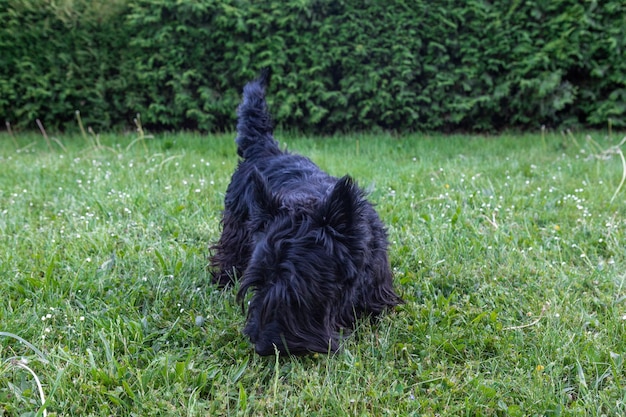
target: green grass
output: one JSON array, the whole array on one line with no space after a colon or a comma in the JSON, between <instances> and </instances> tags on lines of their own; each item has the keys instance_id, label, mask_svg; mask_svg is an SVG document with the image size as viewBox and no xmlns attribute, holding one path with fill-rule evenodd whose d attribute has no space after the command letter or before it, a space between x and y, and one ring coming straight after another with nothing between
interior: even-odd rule
<instances>
[{"instance_id":1,"label":"green grass","mask_svg":"<svg viewBox=\"0 0 626 417\"><path fill-rule=\"evenodd\" d=\"M49 147L39 136L0 137L0 291L0 416L44 415L35 380L41 380L48 415L109 416L305 415L310 416L419 415L430 416L617 415L626 413L626 188L611 201L624 173L620 155L603 152L621 141L595 132L591 141L582 136L505 135L500 137L355 135L323 139L286 137L284 145L308 156L335 176L351 173L368 191L389 230L397 289L407 302L374 324L364 321L336 355L258 358L241 332L245 319L232 291L213 288L205 268L209 243L217 240L224 191L237 161L232 136L160 135L143 145L131 136L102 136L100 149L80 137L52 140Z\"/></svg>"}]
</instances>

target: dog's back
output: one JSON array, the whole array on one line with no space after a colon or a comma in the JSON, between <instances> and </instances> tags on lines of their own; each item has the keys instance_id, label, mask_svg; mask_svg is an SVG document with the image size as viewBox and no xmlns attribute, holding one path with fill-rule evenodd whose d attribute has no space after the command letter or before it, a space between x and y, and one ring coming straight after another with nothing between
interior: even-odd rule
<instances>
[{"instance_id":1,"label":"dog's back","mask_svg":"<svg viewBox=\"0 0 626 417\"><path fill-rule=\"evenodd\" d=\"M272 71L268 68L264 68L258 77L244 86L241 104L238 108L237 136L236 140L238 155L243 158L239 174L243 180L241 193L245 194L248 189L254 185L250 178L253 170L260 174L269 191L273 194L284 196L283 205L297 207L300 203L297 198L307 202L320 200L328 193L331 187L337 180L319 169L317 165L308 158L281 150L278 143L273 136L272 119L268 109L265 97Z\"/></svg>"}]
</instances>

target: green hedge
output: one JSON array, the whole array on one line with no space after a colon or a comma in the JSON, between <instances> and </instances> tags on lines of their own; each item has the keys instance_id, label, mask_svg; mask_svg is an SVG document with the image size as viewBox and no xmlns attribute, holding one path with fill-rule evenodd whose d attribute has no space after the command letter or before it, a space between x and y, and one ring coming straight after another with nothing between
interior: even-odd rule
<instances>
[{"instance_id":1,"label":"green hedge","mask_svg":"<svg viewBox=\"0 0 626 417\"><path fill-rule=\"evenodd\" d=\"M593 1L468 1L296 0L259 2L248 0L140 0L136 1L74 0L0 0L0 115L16 126L33 127L36 117L55 129L75 126L75 110L80 110L85 122L98 130L132 126L132 120L139 112L145 126L155 129L231 130L242 85L262 67L270 65L274 71L269 101L277 123L286 128L325 133L341 130L448 130L487 131L497 129L604 125L610 117L614 126L626 126L626 5L623 0Z\"/></svg>"},{"instance_id":2,"label":"green hedge","mask_svg":"<svg viewBox=\"0 0 626 417\"><path fill-rule=\"evenodd\" d=\"M118 30L125 24L124 4L116 6L115 2L103 2L90 4L89 0L74 2L74 7L55 6L48 1L10 1L0 0L0 20L3 26L0 30L0 116L13 124L35 128L34 120L38 118L51 127L60 127L75 119L75 111L80 109L86 116L87 122L95 128L108 128L126 121L133 110L125 99L126 90L133 87L125 77L133 71L132 57L125 55L126 45L131 32Z\"/></svg>"}]
</instances>

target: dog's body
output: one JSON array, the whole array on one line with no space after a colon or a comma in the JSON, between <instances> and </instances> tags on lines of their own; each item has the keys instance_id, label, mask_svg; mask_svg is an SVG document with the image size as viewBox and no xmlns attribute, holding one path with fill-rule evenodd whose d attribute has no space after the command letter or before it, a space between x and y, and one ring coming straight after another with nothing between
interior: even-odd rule
<instances>
[{"instance_id":1,"label":"dog's body","mask_svg":"<svg viewBox=\"0 0 626 417\"><path fill-rule=\"evenodd\" d=\"M273 130L265 99L265 90L269 75L265 70L258 79L246 84L238 111L237 139L238 154L242 159L233 175L225 196L225 208L222 221L223 230L219 242L212 248L214 253L211 259L214 281L224 286L237 276L241 281L237 299L243 300L248 290L253 289L254 293L249 303L247 322L244 332L255 345L255 351L261 355L273 354L276 350L293 354L336 351L342 333L352 329L357 318L364 315L375 315L402 302L392 289L392 276L387 256L388 243L385 229L373 207L350 177L336 178L325 173L306 157L281 151L273 135Z\"/></svg>"}]
</instances>

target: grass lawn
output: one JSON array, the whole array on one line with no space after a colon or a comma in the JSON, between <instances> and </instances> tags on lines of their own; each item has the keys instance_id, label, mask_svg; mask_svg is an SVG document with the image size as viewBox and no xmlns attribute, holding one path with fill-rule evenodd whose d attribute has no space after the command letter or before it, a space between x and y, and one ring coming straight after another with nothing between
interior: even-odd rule
<instances>
[{"instance_id":1,"label":"grass lawn","mask_svg":"<svg viewBox=\"0 0 626 417\"><path fill-rule=\"evenodd\" d=\"M354 135L323 139L280 137L289 149L305 154L333 175L351 174L367 189L389 231L396 288L407 302L374 324L364 320L337 355L259 358L241 332L245 318L231 290L221 291L212 286L205 268L209 242L217 240L224 192L237 161L233 136L159 135L143 143L130 136L103 136L97 148L92 138L62 137L49 143L36 136L0 137L0 416L44 416L37 381L41 383L48 416L170 416L267 415L337 416L626 415L626 185L620 189L624 167L616 150L622 136L599 133L568 135L538 134L491 137Z\"/></svg>"}]
</instances>

